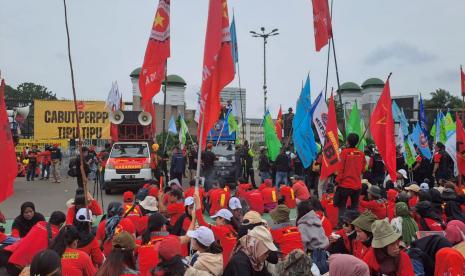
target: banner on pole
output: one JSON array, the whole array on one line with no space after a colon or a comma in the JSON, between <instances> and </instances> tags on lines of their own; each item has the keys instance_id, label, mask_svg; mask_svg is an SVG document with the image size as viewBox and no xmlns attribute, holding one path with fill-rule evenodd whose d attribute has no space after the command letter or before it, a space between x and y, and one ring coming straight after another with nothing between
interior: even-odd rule
<instances>
[{"instance_id":1,"label":"banner on pole","mask_svg":"<svg viewBox=\"0 0 465 276\"><path fill-rule=\"evenodd\" d=\"M77 118L73 101L54 101L34 100L34 138L39 140L42 139L77 139L77 133L76 122ZM105 101L78 101L78 107L80 118L81 135L83 139L110 139L110 127L109 114L105 107Z\"/></svg>"}]
</instances>

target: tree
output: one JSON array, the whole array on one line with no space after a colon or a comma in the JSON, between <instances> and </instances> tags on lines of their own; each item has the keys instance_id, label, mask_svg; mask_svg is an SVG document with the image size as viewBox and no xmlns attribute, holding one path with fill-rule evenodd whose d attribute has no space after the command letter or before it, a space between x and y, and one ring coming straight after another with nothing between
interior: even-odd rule
<instances>
[{"instance_id":1,"label":"tree","mask_svg":"<svg viewBox=\"0 0 465 276\"><path fill-rule=\"evenodd\" d=\"M57 99L56 95L50 91L44 86L36 84L30 82L22 83L15 89L7 85L5 91L5 96L6 100L12 100L24 102L32 102L36 99L49 100L55 100Z\"/></svg>"},{"instance_id":2,"label":"tree","mask_svg":"<svg viewBox=\"0 0 465 276\"><path fill-rule=\"evenodd\" d=\"M462 106L462 102L459 98L459 97L451 95L449 92L443 89L438 89L434 92L431 92L430 94L432 99L428 100L424 100L425 108L434 109L438 109L442 110L447 109L461 108Z\"/></svg>"}]
</instances>

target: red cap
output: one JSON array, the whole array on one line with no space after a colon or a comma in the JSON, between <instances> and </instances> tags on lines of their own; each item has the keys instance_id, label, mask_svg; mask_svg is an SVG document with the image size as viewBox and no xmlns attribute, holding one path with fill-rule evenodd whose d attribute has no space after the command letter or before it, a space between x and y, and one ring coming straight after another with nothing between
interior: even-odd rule
<instances>
[{"instance_id":1,"label":"red cap","mask_svg":"<svg viewBox=\"0 0 465 276\"><path fill-rule=\"evenodd\" d=\"M128 218L125 218L121 220L115 230L115 235L119 234L120 232L125 231L131 234L135 234L136 231L134 223Z\"/></svg>"},{"instance_id":2,"label":"red cap","mask_svg":"<svg viewBox=\"0 0 465 276\"><path fill-rule=\"evenodd\" d=\"M212 143L208 143L207 146L208 149L210 149L214 146L213 145Z\"/></svg>"},{"instance_id":3,"label":"red cap","mask_svg":"<svg viewBox=\"0 0 465 276\"><path fill-rule=\"evenodd\" d=\"M148 188L152 185L148 183L144 184L143 187L145 189L150 189Z\"/></svg>"},{"instance_id":4,"label":"red cap","mask_svg":"<svg viewBox=\"0 0 465 276\"><path fill-rule=\"evenodd\" d=\"M134 201L135 197L134 198L134 193L131 191L127 191L123 193L123 200L125 203L132 202Z\"/></svg>"},{"instance_id":5,"label":"red cap","mask_svg":"<svg viewBox=\"0 0 465 276\"><path fill-rule=\"evenodd\" d=\"M159 256L164 259L162 260L168 261L172 260L175 256L180 255L181 255L181 245L178 237L169 237L167 238L166 238L160 242L159 251Z\"/></svg>"},{"instance_id":6,"label":"red cap","mask_svg":"<svg viewBox=\"0 0 465 276\"><path fill-rule=\"evenodd\" d=\"M158 187L154 186L156 187L151 188L149 191L149 196L154 196L152 197L158 198L159 191Z\"/></svg>"}]
</instances>

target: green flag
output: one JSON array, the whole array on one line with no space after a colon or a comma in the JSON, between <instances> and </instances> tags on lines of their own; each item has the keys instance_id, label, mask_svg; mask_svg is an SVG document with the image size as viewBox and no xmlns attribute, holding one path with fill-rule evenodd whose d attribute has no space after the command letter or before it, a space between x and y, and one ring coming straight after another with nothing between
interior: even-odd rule
<instances>
[{"instance_id":1,"label":"green flag","mask_svg":"<svg viewBox=\"0 0 465 276\"><path fill-rule=\"evenodd\" d=\"M236 144L238 144L240 142L239 127L236 120L234 116L230 111L227 119L229 127L229 132L230 136L234 131L236 134Z\"/></svg>"},{"instance_id":2,"label":"green flag","mask_svg":"<svg viewBox=\"0 0 465 276\"><path fill-rule=\"evenodd\" d=\"M188 132L188 128L186 124L182 115L181 115L180 119L180 123L179 140L180 144L184 146L186 143L186 136Z\"/></svg>"},{"instance_id":3,"label":"green flag","mask_svg":"<svg viewBox=\"0 0 465 276\"><path fill-rule=\"evenodd\" d=\"M348 119L348 122L346 122L346 136L350 133L354 133L358 135L361 140L358 145L358 148L363 151L364 150L366 145L366 141L364 137L362 140L363 133L365 130L364 122L362 118L360 116L360 112L357 105L357 102L355 102L350 113L350 115Z\"/></svg>"},{"instance_id":4,"label":"green flag","mask_svg":"<svg viewBox=\"0 0 465 276\"><path fill-rule=\"evenodd\" d=\"M280 141L277 136L274 123L269 112L267 112L264 118L264 135L266 147L267 147L268 155L271 161L275 161L280 152L282 146Z\"/></svg>"},{"instance_id":5,"label":"green flag","mask_svg":"<svg viewBox=\"0 0 465 276\"><path fill-rule=\"evenodd\" d=\"M447 138L454 133L455 133L456 129L456 125L449 111L447 113L443 120L444 122L444 129L441 133L441 138L444 138L444 142L447 141ZM445 133L445 138L444 136Z\"/></svg>"},{"instance_id":6,"label":"green flag","mask_svg":"<svg viewBox=\"0 0 465 276\"><path fill-rule=\"evenodd\" d=\"M414 163L415 163L417 154L416 153L410 134L404 141L405 157L406 162L408 166L409 167L411 168Z\"/></svg>"}]
</instances>

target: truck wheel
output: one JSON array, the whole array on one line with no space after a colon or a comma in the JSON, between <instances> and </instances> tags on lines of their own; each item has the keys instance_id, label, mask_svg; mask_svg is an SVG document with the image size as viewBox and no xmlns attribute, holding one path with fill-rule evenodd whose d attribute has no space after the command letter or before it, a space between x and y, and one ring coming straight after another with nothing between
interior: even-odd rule
<instances>
[{"instance_id":1,"label":"truck wheel","mask_svg":"<svg viewBox=\"0 0 465 276\"><path fill-rule=\"evenodd\" d=\"M107 195L111 195L111 189L106 188L105 190L105 194Z\"/></svg>"}]
</instances>

